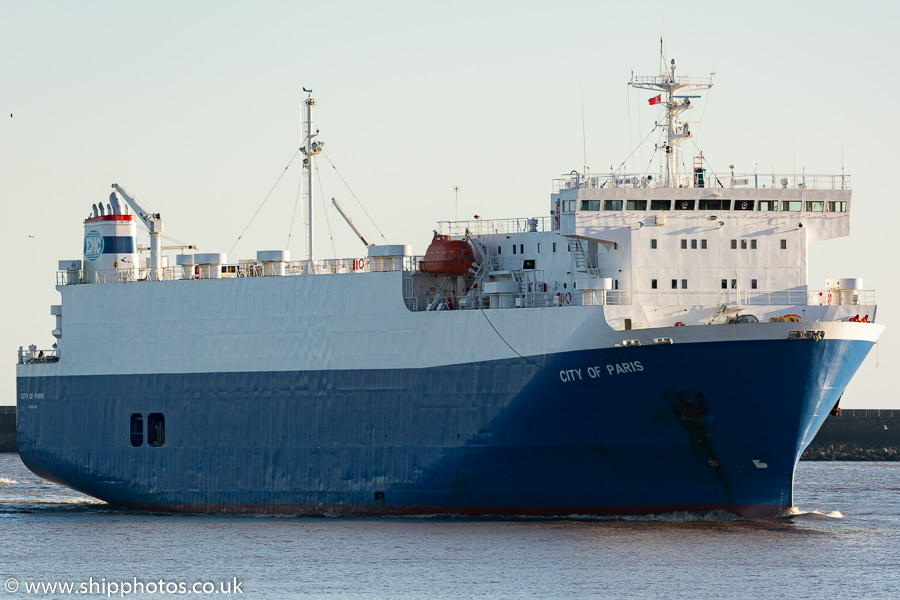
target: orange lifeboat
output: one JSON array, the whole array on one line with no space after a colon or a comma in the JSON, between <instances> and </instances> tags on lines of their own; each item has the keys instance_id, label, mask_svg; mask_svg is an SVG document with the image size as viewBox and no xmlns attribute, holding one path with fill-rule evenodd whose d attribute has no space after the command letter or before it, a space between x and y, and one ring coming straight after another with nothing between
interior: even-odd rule
<instances>
[{"instance_id":1,"label":"orange lifeboat","mask_svg":"<svg viewBox=\"0 0 900 600\"><path fill-rule=\"evenodd\" d=\"M467 240L454 240L448 235L435 234L432 241L427 250L423 260L418 263L420 271L434 275L445 276L465 276L474 261L472 251Z\"/></svg>"}]
</instances>

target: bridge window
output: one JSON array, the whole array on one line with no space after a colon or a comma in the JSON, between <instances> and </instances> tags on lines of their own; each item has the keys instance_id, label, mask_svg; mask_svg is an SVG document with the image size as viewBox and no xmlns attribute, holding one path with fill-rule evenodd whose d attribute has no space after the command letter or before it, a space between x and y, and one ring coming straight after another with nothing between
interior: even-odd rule
<instances>
[{"instance_id":1,"label":"bridge window","mask_svg":"<svg viewBox=\"0 0 900 600\"><path fill-rule=\"evenodd\" d=\"M622 210L623 201L619 200L605 200L603 207L605 211L618 211Z\"/></svg>"},{"instance_id":2,"label":"bridge window","mask_svg":"<svg viewBox=\"0 0 900 600\"><path fill-rule=\"evenodd\" d=\"M143 443L143 418L142 414L136 413L131 415L130 422L130 442L133 447L140 447Z\"/></svg>"},{"instance_id":3,"label":"bridge window","mask_svg":"<svg viewBox=\"0 0 900 600\"><path fill-rule=\"evenodd\" d=\"M846 202L842 201L829 201L827 204L828 212L846 212Z\"/></svg>"},{"instance_id":4,"label":"bridge window","mask_svg":"<svg viewBox=\"0 0 900 600\"><path fill-rule=\"evenodd\" d=\"M601 204L599 200L583 200L581 206L581 211L599 211Z\"/></svg>"},{"instance_id":5,"label":"bridge window","mask_svg":"<svg viewBox=\"0 0 900 600\"><path fill-rule=\"evenodd\" d=\"M695 202L694 200L684 200L680 201L676 201L675 210L694 210Z\"/></svg>"},{"instance_id":6,"label":"bridge window","mask_svg":"<svg viewBox=\"0 0 900 600\"><path fill-rule=\"evenodd\" d=\"M671 209L671 200L651 200L651 210L662 210L667 211Z\"/></svg>"},{"instance_id":7,"label":"bridge window","mask_svg":"<svg viewBox=\"0 0 900 600\"><path fill-rule=\"evenodd\" d=\"M165 421L163 413L150 413L148 416L148 442L150 446L155 447L163 446L165 442Z\"/></svg>"},{"instance_id":8,"label":"bridge window","mask_svg":"<svg viewBox=\"0 0 900 600\"><path fill-rule=\"evenodd\" d=\"M730 200L716 199L700 199L699 204L699 210L730 210L731 202Z\"/></svg>"},{"instance_id":9,"label":"bridge window","mask_svg":"<svg viewBox=\"0 0 900 600\"><path fill-rule=\"evenodd\" d=\"M801 210L801 201L782 201L782 211L787 211L796 212Z\"/></svg>"},{"instance_id":10,"label":"bridge window","mask_svg":"<svg viewBox=\"0 0 900 600\"><path fill-rule=\"evenodd\" d=\"M778 209L777 205L777 201L759 201L759 211L763 212L770 211L777 211Z\"/></svg>"},{"instance_id":11,"label":"bridge window","mask_svg":"<svg viewBox=\"0 0 900 600\"><path fill-rule=\"evenodd\" d=\"M820 201L806 201L806 211L813 212L824 212L824 202Z\"/></svg>"},{"instance_id":12,"label":"bridge window","mask_svg":"<svg viewBox=\"0 0 900 600\"><path fill-rule=\"evenodd\" d=\"M750 200L748 201L736 201L734 207L734 211L752 211L754 208L754 201Z\"/></svg>"},{"instance_id":13,"label":"bridge window","mask_svg":"<svg viewBox=\"0 0 900 600\"><path fill-rule=\"evenodd\" d=\"M628 200L626 206L627 210L636 210L645 211L647 208L647 200Z\"/></svg>"}]
</instances>

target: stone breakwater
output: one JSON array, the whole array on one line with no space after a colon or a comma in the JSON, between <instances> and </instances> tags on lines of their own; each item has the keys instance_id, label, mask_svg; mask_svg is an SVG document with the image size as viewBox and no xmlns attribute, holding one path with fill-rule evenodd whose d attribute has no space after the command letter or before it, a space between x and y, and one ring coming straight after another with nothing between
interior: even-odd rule
<instances>
[{"instance_id":1,"label":"stone breakwater","mask_svg":"<svg viewBox=\"0 0 900 600\"><path fill-rule=\"evenodd\" d=\"M814 440L802 456L802 460L881 461L900 461L900 410L846 409L837 416L829 416ZM16 452L16 407L8 406L0 406L0 452Z\"/></svg>"},{"instance_id":2,"label":"stone breakwater","mask_svg":"<svg viewBox=\"0 0 900 600\"><path fill-rule=\"evenodd\" d=\"M830 416L802 456L802 460L879 461L900 461L900 410L854 409L844 409L836 416Z\"/></svg>"},{"instance_id":3,"label":"stone breakwater","mask_svg":"<svg viewBox=\"0 0 900 600\"><path fill-rule=\"evenodd\" d=\"M16 443L16 407L10 406L0 406L0 452L13 452L17 450Z\"/></svg>"}]
</instances>

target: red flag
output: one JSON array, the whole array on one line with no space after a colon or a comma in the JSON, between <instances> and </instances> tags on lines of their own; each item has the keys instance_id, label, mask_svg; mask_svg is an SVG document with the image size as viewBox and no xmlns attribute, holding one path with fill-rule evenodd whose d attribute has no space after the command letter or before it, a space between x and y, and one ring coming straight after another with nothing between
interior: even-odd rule
<instances>
[{"instance_id":1,"label":"red flag","mask_svg":"<svg viewBox=\"0 0 900 600\"><path fill-rule=\"evenodd\" d=\"M661 97L661 95L656 95L658 96L649 99L649 104L652 105L658 104L662 102Z\"/></svg>"}]
</instances>

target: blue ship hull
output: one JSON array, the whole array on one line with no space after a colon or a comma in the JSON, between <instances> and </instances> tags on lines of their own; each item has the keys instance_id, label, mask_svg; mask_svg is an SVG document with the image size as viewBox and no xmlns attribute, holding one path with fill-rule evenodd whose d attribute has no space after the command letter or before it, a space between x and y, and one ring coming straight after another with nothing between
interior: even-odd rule
<instances>
[{"instance_id":1,"label":"blue ship hull","mask_svg":"<svg viewBox=\"0 0 900 600\"><path fill-rule=\"evenodd\" d=\"M609 515L723 509L749 517L772 516L791 506L793 469L873 344L867 341L832 339L821 341L787 339L611 348L421 369L28 377L18 378L18 444L23 462L39 476L120 506L165 511L322 514ZM165 444L131 446L129 420L133 413L165 415Z\"/></svg>"}]
</instances>

